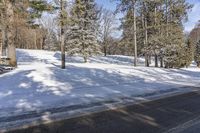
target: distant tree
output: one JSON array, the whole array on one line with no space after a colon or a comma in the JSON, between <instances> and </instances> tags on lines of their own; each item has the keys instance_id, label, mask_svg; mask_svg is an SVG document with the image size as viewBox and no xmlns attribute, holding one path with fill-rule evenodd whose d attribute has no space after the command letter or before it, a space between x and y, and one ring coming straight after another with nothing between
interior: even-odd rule
<instances>
[{"instance_id":1,"label":"distant tree","mask_svg":"<svg viewBox=\"0 0 200 133\"><path fill-rule=\"evenodd\" d=\"M53 12L55 9L55 7L49 3L48 4L48 0L35 1L29 0L28 3L28 7L27 5L28 11L28 23L34 33L33 32L34 38L34 48L37 49L43 49L45 44L43 43L45 43L46 35L44 35L48 32L42 27L40 26L43 25L39 22L36 22L41 18L43 13L46 12Z\"/></svg>"},{"instance_id":2,"label":"distant tree","mask_svg":"<svg viewBox=\"0 0 200 133\"><path fill-rule=\"evenodd\" d=\"M200 39L200 20L192 30L189 35L189 37L193 44L194 46Z\"/></svg>"},{"instance_id":3,"label":"distant tree","mask_svg":"<svg viewBox=\"0 0 200 133\"><path fill-rule=\"evenodd\" d=\"M44 38L45 37L44 49L47 50L59 51L60 49L58 34L57 20L53 15L49 14L50 15L41 17L40 21L42 25L42 28L46 30L45 34Z\"/></svg>"},{"instance_id":4,"label":"distant tree","mask_svg":"<svg viewBox=\"0 0 200 133\"><path fill-rule=\"evenodd\" d=\"M116 21L116 19L114 13L111 11L106 9L102 9L101 26L101 40L103 45L103 49L104 55L105 57L108 53L109 42L109 38L113 35L111 34L114 33L116 29L115 25Z\"/></svg>"}]
</instances>

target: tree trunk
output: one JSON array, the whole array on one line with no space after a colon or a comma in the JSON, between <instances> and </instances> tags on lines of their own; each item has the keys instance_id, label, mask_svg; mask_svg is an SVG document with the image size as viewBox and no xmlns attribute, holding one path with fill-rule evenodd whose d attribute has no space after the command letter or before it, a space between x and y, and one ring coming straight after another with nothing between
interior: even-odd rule
<instances>
[{"instance_id":1,"label":"tree trunk","mask_svg":"<svg viewBox=\"0 0 200 133\"><path fill-rule=\"evenodd\" d=\"M148 37L147 24L147 19L145 17L145 23L144 21L145 25L145 43L146 47L145 52L145 66L149 67L149 61L147 51Z\"/></svg>"},{"instance_id":2,"label":"tree trunk","mask_svg":"<svg viewBox=\"0 0 200 133\"><path fill-rule=\"evenodd\" d=\"M86 56L82 57L84 58L84 63L87 63L87 57Z\"/></svg>"},{"instance_id":3,"label":"tree trunk","mask_svg":"<svg viewBox=\"0 0 200 133\"><path fill-rule=\"evenodd\" d=\"M13 24L14 26L14 14L12 1L8 0L7 3L7 7L6 9L8 25L7 26L7 30L8 46L8 58L10 59L9 61L9 65L13 67L16 67L17 65L16 54L16 50L14 42L14 38L15 32Z\"/></svg>"},{"instance_id":4,"label":"tree trunk","mask_svg":"<svg viewBox=\"0 0 200 133\"><path fill-rule=\"evenodd\" d=\"M63 20L64 18L63 14L64 8L63 0L60 0L60 6L61 10L60 8L60 13L61 19L60 17L61 21L61 28L60 26L61 32L61 37L60 35L61 42L60 40L61 44L61 68L64 69L65 69L65 51L64 36L64 24Z\"/></svg>"},{"instance_id":5,"label":"tree trunk","mask_svg":"<svg viewBox=\"0 0 200 133\"><path fill-rule=\"evenodd\" d=\"M155 67L158 67L158 57L156 53L155 56Z\"/></svg>"},{"instance_id":6,"label":"tree trunk","mask_svg":"<svg viewBox=\"0 0 200 133\"><path fill-rule=\"evenodd\" d=\"M2 56L3 47L3 43L2 40L3 42L2 37L2 32L0 32L0 56Z\"/></svg>"},{"instance_id":7,"label":"tree trunk","mask_svg":"<svg viewBox=\"0 0 200 133\"><path fill-rule=\"evenodd\" d=\"M167 27L166 25L166 31L168 37L169 35L169 27L168 23L169 25L168 12L168 0L165 1L166 3L165 2L166 6L166 23Z\"/></svg>"},{"instance_id":8,"label":"tree trunk","mask_svg":"<svg viewBox=\"0 0 200 133\"><path fill-rule=\"evenodd\" d=\"M108 43L104 42L104 56L107 56L107 44Z\"/></svg>"},{"instance_id":9,"label":"tree trunk","mask_svg":"<svg viewBox=\"0 0 200 133\"><path fill-rule=\"evenodd\" d=\"M160 67L164 68L163 67L164 65L163 64L163 57L161 55L160 60Z\"/></svg>"},{"instance_id":10,"label":"tree trunk","mask_svg":"<svg viewBox=\"0 0 200 133\"><path fill-rule=\"evenodd\" d=\"M34 44L35 48L33 49L38 49L37 46L37 33L35 28L34 30Z\"/></svg>"},{"instance_id":11,"label":"tree trunk","mask_svg":"<svg viewBox=\"0 0 200 133\"><path fill-rule=\"evenodd\" d=\"M44 49L46 37L42 37L41 42L41 50L43 50Z\"/></svg>"},{"instance_id":12,"label":"tree trunk","mask_svg":"<svg viewBox=\"0 0 200 133\"><path fill-rule=\"evenodd\" d=\"M149 60L148 55L149 54L145 53L145 66L148 67L149 67Z\"/></svg>"},{"instance_id":13,"label":"tree trunk","mask_svg":"<svg viewBox=\"0 0 200 133\"><path fill-rule=\"evenodd\" d=\"M151 58L151 54L148 55L149 64L153 63L152 62Z\"/></svg>"},{"instance_id":14,"label":"tree trunk","mask_svg":"<svg viewBox=\"0 0 200 133\"><path fill-rule=\"evenodd\" d=\"M134 36L134 65L136 68L137 64L137 37L136 33L137 35L136 28L136 15L135 4L134 2L133 9L133 14L134 24L133 28Z\"/></svg>"},{"instance_id":15,"label":"tree trunk","mask_svg":"<svg viewBox=\"0 0 200 133\"><path fill-rule=\"evenodd\" d=\"M13 67L16 67L17 66L16 55L16 50L15 45L8 45L8 56L10 60L9 61L9 65ZM9 43L11 43L10 40L9 38Z\"/></svg>"},{"instance_id":16,"label":"tree trunk","mask_svg":"<svg viewBox=\"0 0 200 133\"><path fill-rule=\"evenodd\" d=\"M200 63L197 63L197 67L200 68Z\"/></svg>"},{"instance_id":17,"label":"tree trunk","mask_svg":"<svg viewBox=\"0 0 200 133\"><path fill-rule=\"evenodd\" d=\"M7 32L7 28L4 27L2 30L2 54L3 56L7 56L7 52L8 42Z\"/></svg>"}]
</instances>

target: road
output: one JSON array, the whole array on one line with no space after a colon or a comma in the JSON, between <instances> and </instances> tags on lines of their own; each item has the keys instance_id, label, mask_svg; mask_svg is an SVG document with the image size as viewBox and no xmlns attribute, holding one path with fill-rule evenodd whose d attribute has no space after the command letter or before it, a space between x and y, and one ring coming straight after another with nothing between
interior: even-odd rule
<instances>
[{"instance_id":1,"label":"road","mask_svg":"<svg viewBox=\"0 0 200 133\"><path fill-rule=\"evenodd\" d=\"M174 96L153 101L129 106L117 109L106 111L101 112L80 117L76 118L68 119L48 124L41 125L18 130L9 132L10 133L159 133L163 132L170 133L176 133L180 132L185 133L196 133L200 132L200 127L199 129L200 121L200 92L190 92L182 95Z\"/></svg>"}]
</instances>

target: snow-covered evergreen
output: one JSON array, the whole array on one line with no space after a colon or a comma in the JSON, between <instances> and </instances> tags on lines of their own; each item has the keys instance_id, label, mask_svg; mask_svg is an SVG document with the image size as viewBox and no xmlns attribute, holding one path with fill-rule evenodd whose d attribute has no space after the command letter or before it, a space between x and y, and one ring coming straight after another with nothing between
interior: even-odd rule
<instances>
[{"instance_id":1,"label":"snow-covered evergreen","mask_svg":"<svg viewBox=\"0 0 200 133\"><path fill-rule=\"evenodd\" d=\"M195 61L196 61L198 67L200 67L200 40L196 45L195 57Z\"/></svg>"},{"instance_id":2,"label":"snow-covered evergreen","mask_svg":"<svg viewBox=\"0 0 200 133\"><path fill-rule=\"evenodd\" d=\"M81 55L84 59L85 62L87 62L88 57L94 54L100 53L99 44L98 46L97 37L97 31L96 27L97 21L97 13L96 6L94 0L76 0L74 4L74 6L72 10L72 25L70 29L70 33L68 38L67 41L67 45L66 47L68 54L74 55L72 54L77 54Z\"/></svg>"}]
</instances>

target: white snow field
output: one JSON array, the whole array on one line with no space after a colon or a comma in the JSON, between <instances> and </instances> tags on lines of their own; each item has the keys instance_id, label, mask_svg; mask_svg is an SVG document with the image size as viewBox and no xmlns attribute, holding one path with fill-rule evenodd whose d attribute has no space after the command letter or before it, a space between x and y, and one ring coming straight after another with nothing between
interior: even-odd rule
<instances>
[{"instance_id":1,"label":"white snow field","mask_svg":"<svg viewBox=\"0 0 200 133\"><path fill-rule=\"evenodd\" d=\"M192 65L188 68L178 69L172 69L156 68L152 67L148 68L144 67L144 60L140 59L139 61L140 67L134 67L132 65L133 57L114 55L105 57L101 56L97 57L92 57L89 59L89 63L82 63L83 61L81 57L66 57L66 69L63 70L59 68L60 62L60 52L53 52L38 50L29 50L17 49L18 68L10 72L0 75L0 129L4 129L10 125L15 125L11 122L15 122L24 121L21 119L27 119L41 116L36 113L41 114L58 113L59 108L63 112L65 110L73 112L75 110L92 107L96 105L103 105L99 103L113 103L123 101L133 100L135 98L143 98L144 99L151 96L161 96L167 93L180 91L178 92L191 91L186 86L200 87L200 69ZM21 115L17 120L16 116L20 116ZM29 114L35 114L34 116Z\"/></svg>"}]
</instances>

